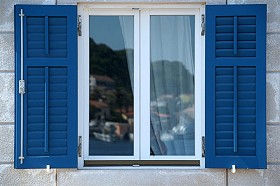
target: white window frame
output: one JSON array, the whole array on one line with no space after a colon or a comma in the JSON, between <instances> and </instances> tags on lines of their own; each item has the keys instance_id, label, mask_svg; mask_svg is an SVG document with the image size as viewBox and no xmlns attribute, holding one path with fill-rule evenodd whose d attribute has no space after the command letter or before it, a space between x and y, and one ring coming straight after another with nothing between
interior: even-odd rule
<instances>
[{"instance_id":1,"label":"white window frame","mask_svg":"<svg viewBox=\"0 0 280 186\"><path fill-rule=\"evenodd\" d=\"M202 156L202 138L205 132L205 77L204 36L201 36L201 16L204 12L205 5L181 3L177 4L155 4L113 3L109 4L105 3L92 3L90 4L78 4L78 15L81 15L82 21L82 36L78 36L78 127L78 135L82 137L82 155L78 159L78 169L85 169L84 164L84 160L200 160L200 169L205 167L204 159ZM150 15L195 15L195 105L195 156L150 156L150 148L145 148L146 146L150 147L150 138L145 134L150 134L150 55L150 39L150 32L144 32L150 29ZM89 156L89 126L84 124L89 122L89 107L88 109L89 91L89 76L89 52L88 48L89 44L89 15L134 15L134 107L134 156ZM139 126L140 122L142 126Z\"/></svg>"},{"instance_id":2,"label":"white window frame","mask_svg":"<svg viewBox=\"0 0 280 186\"><path fill-rule=\"evenodd\" d=\"M135 132L139 130L139 110L137 106L139 105L139 90L140 86L139 75L139 50L137 50L139 45L139 37L136 36L140 34L134 34L134 46L135 50L134 54L134 107L135 111L134 116L134 139L139 139L139 133ZM89 16L94 15L99 16L97 15L104 16L123 15L134 16L134 30L139 30L139 24L137 24L139 19L139 11L133 10L122 10L118 9L114 10L106 9L98 9L92 8L87 11L83 21L86 23L89 23ZM139 160L139 140L134 140L134 156L89 156L89 148L83 148L83 152L85 160ZM83 127L83 147L89 147L89 127ZM84 42L85 47L89 45L89 24L83 24L85 29L83 33ZM89 67L89 63L83 63L84 66L82 67L84 70L83 74L82 74L84 82L88 82L89 74ZM87 103L89 100L89 85L84 85L83 90L84 90L82 103ZM89 62L89 51L87 47L84 51L83 49L84 62ZM87 105L84 109L82 118L89 118L89 109ZM85 124L90 122L86 120L84 120Z\"/></svg>"}]
</instances>

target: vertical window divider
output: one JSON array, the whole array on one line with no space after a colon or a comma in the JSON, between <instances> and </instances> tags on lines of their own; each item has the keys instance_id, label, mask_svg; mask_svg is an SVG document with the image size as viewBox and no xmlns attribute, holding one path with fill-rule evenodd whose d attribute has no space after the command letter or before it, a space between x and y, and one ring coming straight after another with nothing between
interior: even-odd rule
<instances>
[{"instance_id":1,"label":"vertical window divider","mask_svg":"<svg viewBox=\"0 0 280 186\"><path fill-rule=\"evenodd\" d=\"M146 160L150 159L150 103L150 57L149 59L150 53L150 42L149 44L150 38L150 22L149 16L150 11L147 9L141 11L140 24L140 62L141 66L140 81L141 82L140 87L140 113L141 111L140 119L141 123L140 124L140 137L141 141L140 146L140 160Z\"/></svg>"},{"instance_id":2,"label":"vertical window divider","mask_svg":"<svg viewBox=\"0 0 280 186\"><path fill-rule=\"evenodd\" d=\"M140 130L141 124L140 126L141 120L141 116L140 118L141 112L140 102L141 98L140 94L141 80L140 76L141 72L140 53L140 10L138 9L133 9L134 13L134 157L137 159L141 158L140 157L140 145L141 137L139 132Z\"/></svg>"}]
</instances>

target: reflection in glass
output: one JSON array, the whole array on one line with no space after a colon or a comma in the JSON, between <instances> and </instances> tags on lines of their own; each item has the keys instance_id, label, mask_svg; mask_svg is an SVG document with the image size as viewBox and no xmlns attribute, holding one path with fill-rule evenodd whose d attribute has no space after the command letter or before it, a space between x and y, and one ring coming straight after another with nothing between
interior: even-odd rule
<instances>
[{"instance_id":1,"label":"reflection in glass","mask_svg":"<svg viewBox=\"0 0 280 186\"><path fill-rule=\"evenodd\" d=\"M89 85L89 133L89 155L108 156L122 156L133 155L133 126L134 122L133 93L133 75L134 43L133 16L90 16L89 47L90 70Z\"/></svg>"},{"instance_id":2,"label":"reflection in glass","mask_svg":"<svg viewBox=\"0 0 280 186\"><path fill-rule=\"evenodd\" d=\"M194 16L151 16L150 29L151 39L150 44L151 48L150 65L151 70L150 85L150 117L151 121L150 128L150 155L194 155L194 125L195 121L194 114L194 66Z\"/></svg>"}]
</instances>

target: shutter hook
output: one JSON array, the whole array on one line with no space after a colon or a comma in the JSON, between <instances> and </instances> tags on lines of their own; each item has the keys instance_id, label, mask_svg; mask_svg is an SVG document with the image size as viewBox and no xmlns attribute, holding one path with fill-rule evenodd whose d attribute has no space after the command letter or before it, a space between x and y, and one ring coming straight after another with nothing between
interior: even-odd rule
<instances>
[{"instance_id":1,"label":"shutter hook","mask_svg":"<svg viewBox=\"0 0 280 186\"><path fill-rule=\"evenodd\" d=\"M231 171L233 174L236 173L236 166L234 165L232 165Z\"/></svg>"}]
</instances>

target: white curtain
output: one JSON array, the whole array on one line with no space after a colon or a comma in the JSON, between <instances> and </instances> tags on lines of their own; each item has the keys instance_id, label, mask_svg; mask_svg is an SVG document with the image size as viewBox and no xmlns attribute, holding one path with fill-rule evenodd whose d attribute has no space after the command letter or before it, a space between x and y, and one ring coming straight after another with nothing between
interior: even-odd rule
<instances>
[{"instance_id":1,"label":"white curtain","mask_svg":"<svg viewBox=\"0 0 280 186\"><path fill-rule=\"evenodd\" d=\"M133 88L134 82L134 42L134 28L133 17L131 16L119 16L119 19L122 33L124 40L124 42L126 53L128 67L130 78L132 91L134 92L134 86Z\"/></svg>"},{"instance_id":2,"label":"white curtain","mask_svg":"<svg viewBox=\"0 0 280 186\"><path fill-rule=\"evenodd\" d=\"M150 31L151 49L151 93L151 134L151 154L158 155L194 155L194 67L194 16L151 16L151 27Z\"/></svg>"},{"instance_id":3,"label":"white curtain","mask_svg":"<svg viewBox=\"0 0 280 186\"><path fill-rule=\"evenodd\" d=\"M151 92L151 100L150 105L151 117L150 115L151 123L150 144L151 154L158 155L194 155L194 67L194 16L151 16L150 42L151 78L150 76ZM133 16L119 16L120 23L125 46L129 73L133 91L133 74L134 62L133 49L134 43Z\"/></svg>"}]
</instances>

